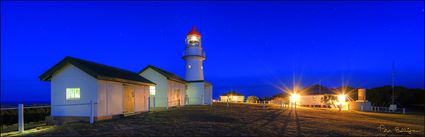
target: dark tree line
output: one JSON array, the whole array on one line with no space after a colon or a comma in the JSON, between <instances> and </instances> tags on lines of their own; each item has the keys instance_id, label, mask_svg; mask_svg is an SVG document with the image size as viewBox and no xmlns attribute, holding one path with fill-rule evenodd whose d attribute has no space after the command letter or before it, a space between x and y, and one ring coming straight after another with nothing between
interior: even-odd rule
<instances>
[{"instance_id":1,"label":"dark tree line","mask_svg":"<svg viewBox=\"0 0 425 137\"><path fill-rule=\"evenodd\" d=\"M424 109L425 100L424 99L425 95L425 91L424 89L414 88L407 88L399 86L395 86L395 103L400 106L402 107L413 108L420 108ZM384 87L379 87L375 88L367 89L366 96L367 100L368 100L375 106L390 106L388 105L392 103L392 87L390 86L382 86Z\"/></svg>"}]
</instances>

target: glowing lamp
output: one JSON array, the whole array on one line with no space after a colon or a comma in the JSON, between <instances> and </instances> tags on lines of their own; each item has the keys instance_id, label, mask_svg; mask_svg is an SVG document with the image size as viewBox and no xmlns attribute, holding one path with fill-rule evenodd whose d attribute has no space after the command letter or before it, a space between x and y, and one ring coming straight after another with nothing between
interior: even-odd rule
<instances>
[{"instance_id":1,"label":"glowing lamp","mask_svg":"<svg viewBox=\"0 0 425 137\"><path fill-rule=\"evenodd\" d=\"M338 102L342 102L341 103L346 101L346 95L342 94L340 95L338 95Z\"/></svg>"},{"instance_id":2,"label":"glowing lamp","mask_svg":"<svg viewBox=\"0 0 425 137\"><path fill-rule=\"evenodd\" d=\"M292 94L290 97L290 101L293 102L298 102L298 101L300 97L298 94Z\"/></svg>"}]
</instances>

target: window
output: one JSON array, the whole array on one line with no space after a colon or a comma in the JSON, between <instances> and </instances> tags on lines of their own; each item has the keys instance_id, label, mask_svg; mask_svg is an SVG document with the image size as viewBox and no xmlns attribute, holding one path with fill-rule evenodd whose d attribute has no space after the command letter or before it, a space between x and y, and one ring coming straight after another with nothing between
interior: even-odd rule
<instances>
[{"instance_id":1,"label":"window","mask_svg":"<svg viewBox=\"0 0 425 137\"><path fill-rule=\"evenodd\" d=\"M155 91L156 92L155 86L150 86L150 95L155 95Z\"/></svg>"},{"instance_id":2,"label":"window","mask_svg":"<svg viewBox=\"0 0 425 137\"><path fill-rule=\"evenodd\" d=\"M191 65L188 65L188 68L191 68Z\"/></svg>"},{"instance_id":3,"label":"window","mask_svg":"<svg viewBox=\"0 0 425 137\"><path fill-rule=\"evenodd\" d=\"M79 100L80 98L80 88L66 88L66 100Z\"/></svg>"},{"instance_id":4,"label":"window","mask_svg":"<svg viewBox=\"0 0 425 137\"><path fill-rule=\"evenodd\" d=\"M203 66L201 66L201 69L203 69Z\"/></svg>"}]
</instances>

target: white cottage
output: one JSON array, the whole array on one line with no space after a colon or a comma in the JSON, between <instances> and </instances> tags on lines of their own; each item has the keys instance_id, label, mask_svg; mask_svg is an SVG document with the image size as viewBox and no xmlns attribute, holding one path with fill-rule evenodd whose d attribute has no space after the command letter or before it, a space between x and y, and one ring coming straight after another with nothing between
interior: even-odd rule
<instances>
[{"instance_id":1,"label":"white cottage","mask_svg":"<svg viewBox=\"0 0 425 137\"><path fill-rule=\"evenodd\" d=\"M136 113L145 112L149 110L148 102L149 92L149 86L155 86L154 83L133 72L88 61L83 60L71 57L65 57L65 58L39 77L42 81L51 81L51 115L55 121L87 121L92 114L96 120L109 119L113 117Z\"/></svg>"},{"instance_id":2,"label":"white cottage","mask_svg":"<svg viewBox=\"0 0 425 137\"><path fill-rule=\"evenodd\" d=\"M222 102L226 102L243 103L245 99L245 96L241 94L236 92L237 91L230 91L220 96L220 101Z\"/></svg>"},{"instance_id":3,"label":"white cottage","mask_svg":"<svg viewBox=\"0 0 425 137\"><path fill-rule=\"evenodd\" d=\"M157 86L151 86L152 93L151 91L150 96L151 96L150 101L150 107L165 107L182 106L185 104L186 100L186 92L187 82L183 79L178 76L177 75L163 69L150 65L149 65L139 72L139 75L157 84L155 85Z\"/></svg>"}]
</instances>

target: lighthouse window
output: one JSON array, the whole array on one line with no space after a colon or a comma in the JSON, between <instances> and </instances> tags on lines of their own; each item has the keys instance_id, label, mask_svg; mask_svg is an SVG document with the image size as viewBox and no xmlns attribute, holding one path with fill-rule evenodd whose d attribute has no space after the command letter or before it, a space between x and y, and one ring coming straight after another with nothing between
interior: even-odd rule
<instances>
[{"instance_id":1,"label":"lighthouse window","mask_svg":"<svg viewBox=\"0 0 425 137\"><path fill-rule=\"evenodd\" d=\"M188 65L188 68L191 68L191 65Z\"/></svg>"}]
</instances>

